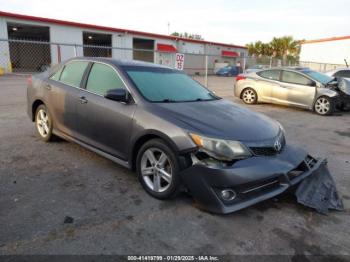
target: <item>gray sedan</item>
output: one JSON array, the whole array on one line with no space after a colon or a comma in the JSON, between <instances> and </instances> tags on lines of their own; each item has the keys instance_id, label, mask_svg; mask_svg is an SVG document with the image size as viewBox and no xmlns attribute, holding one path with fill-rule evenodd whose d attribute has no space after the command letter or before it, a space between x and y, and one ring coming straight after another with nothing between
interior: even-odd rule
<instances>
[{"instance_id":1,"label":"gray sedan","mask_svg":"<svg viewBox=\"0 0 350 262\"><path fill-rule=\"evenodd\" d=\"M347 105L350 104L350 80L342 79L337 79L306 68L272 68L274 69L261 70L257 72L250 73L237 76L234 91L235 96L241 98L245 104L254 104L258 102L265 102L293 106L314 110L317 114L324 115L329 115L333 113L336 108L345 110Z\"/></svg>"},{"instance_id":2,"label":"gray sedan","mask_svg":"<svg viewBox=\"0 0 350 262\"><path fill-rule=\"evenodd\" d=\"M318 171L324 160L314 158L286 141L283 127L274 120L220 98L180 71L148 63L99 58L75 58L61 64L49 71L29 78L27 91L28 113L31 120L35 122L39 137L47 142L53 139L55 135L83 146L111 160L135 171L145 191L155 198L164 199L173 197L182 190L189 191L202 209L218 213L229 213L249 206L280 194Z\"/></svg>"}]
</instances>

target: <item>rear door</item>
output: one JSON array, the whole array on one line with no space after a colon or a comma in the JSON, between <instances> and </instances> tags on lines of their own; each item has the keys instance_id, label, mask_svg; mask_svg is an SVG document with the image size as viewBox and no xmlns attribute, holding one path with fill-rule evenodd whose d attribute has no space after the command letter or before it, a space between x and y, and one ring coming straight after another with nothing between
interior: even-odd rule
<instances>
[{"instance_id":1,"label":"rear door","mask_svg":"<svg viewBox=\"0 0 350 262\"><path fill-rule=\"evenodd\" d=\"M46 100L49 111L53 118L54 122L54 128L64 133L74 137L77 137L77 120L76 116L77 110L76 106L79 100L79 97L83 76L88 66L88 61L70 61L53 75L49 79L45 87L47 90L47 96Z\"/></svg>"},{"instance_id":2,"label":"rear door","mask_svg":"<svg viewBox=\"0 0 350 262\"><path fill-rule=\"evenodd\" d=\"M114 67L103 63L96 62L92 66L86 80L85 89L80 91L80 98L82 102L79 104L77 109L79 117L79 131L81 138L84 142L121 159L126 160L129 151L128 144L130 139L134 112L136 107L135 103L131 102L127 104L106 99L104 96L109 89L126 88L125 84Z\"/></svg>"},{"instance_id":3,"label":"rear door","mask_svg":"<svg viewBox=\"0 0 350 262\"><path fill-rule=\"evenodd\" d=\"M281 70L276 69L272 69L270 70L264 70L256 73L256 74L261 77L256 79L257 85L258 96L260 96L260 98L258 99L268 102L272 101L272 94L274 87L278 87L280 85L279 83Z\"/></svg>"},{"instance_id":4,"label":"rear door","mask_svg":"<svg viewBox=\"0 0 350 262\"><path fill-rule=\"evenodd\" d=\"M280 85L274 87L273 92L273 96L274 102L284 104L289 104L301 107L309 108L312 107L316 92L316 86L312 86L311 83L314 81L303 75L297 72L285 70L282 70Z\"/></svg>"}]
</instances>

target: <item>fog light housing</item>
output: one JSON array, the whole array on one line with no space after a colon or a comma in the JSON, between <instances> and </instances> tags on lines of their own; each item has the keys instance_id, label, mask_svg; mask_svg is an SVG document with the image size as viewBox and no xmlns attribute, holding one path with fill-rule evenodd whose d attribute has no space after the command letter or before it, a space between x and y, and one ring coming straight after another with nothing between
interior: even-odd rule
<instances>
[{"instance_id":1,"label":"fog light housing","mask_svg":"<svg viewBox=\"0 0 350 262\"><path fill-rule=\"evenodd\" d=\"M225 190L221 190L220 195L223 200L227 201L231 201L235 199L237 194L236 193L234 190L230 189L223 189Z\"/></svg>"}]
</instances>

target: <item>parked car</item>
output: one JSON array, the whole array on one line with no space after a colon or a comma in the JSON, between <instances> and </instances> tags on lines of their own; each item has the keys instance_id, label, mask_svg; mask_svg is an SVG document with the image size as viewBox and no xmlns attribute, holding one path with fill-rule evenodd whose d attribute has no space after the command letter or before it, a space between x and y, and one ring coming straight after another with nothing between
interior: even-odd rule
<instances>
[{"instance_id":1,"label":"parked car","mask_svg":"<svg viewBox=\"0 0 350 262\"><path fill-rule=\"evenodd\" d=\"M316 160L304 151L286 142L284 129L278 122L260 114L220 98L182 72L162 66L143 62L132 62L102 58L74 58L44 73L32 76L28 81L27 97L28 115L35 124L39 137L44 141L50 141L56 136L72 141L130 169L136 170L138 178L146 192L155 198L162 199L173 197L183 188L190 193L203 209L213 212L226 213L235 211L280 194L315 172L321 164L321 160Z\"/></svg>"},{"instance_id":2,"label":"parked car","mask_svg":"<svg viewBox=\"0 0 350 262\"><path fill-rule=\"evenodd\" d=\"M278 68L263 70L253 73L241 75L237 76L234 88L234 92L235 96L241 98L245 104L253 104L261 102L280 104L299 107L314 110L317 114L324 115L331 115L337 107L342 110L347 110L347 107L350 103L350 82L345 80L343 81L338 81L334 78L307 68L298 67L296 68Z\"/></svg>"},{"instance_id":3,"label":"parked car","mask_svg":"<svg viewBox=\"0 0 350 262\"><path fill-rule=\"evenodd\" d=\"M236 76L240 73L239 68L240 67L234 66L229 65L219 69L216 73L216 75L221 76L226 76L230 77L232 76Z\"/></svg>"},{"instance_id":4,"label":"parked car","mask_svg":"<svg viewBox=\"0 0 350 262\"><path fill-rule=\"evenodd\" d=\"M245 71L246 74L259 71L264 69L268 67L269 66L263 65L257 64L259 65L257 65L250 67L247 69Z\"/></svg>"},{"instance_id":5,"label":"parked car","mask_svg":"<svg viewBox=\"0 0 350 262\"><path fill-rule=\"evenodd\" d=\"M332 70L325 73L327 75L331 77L344 78L350 78L350 68L337 68L339 69Z\"/></svg>"}]
</instances>

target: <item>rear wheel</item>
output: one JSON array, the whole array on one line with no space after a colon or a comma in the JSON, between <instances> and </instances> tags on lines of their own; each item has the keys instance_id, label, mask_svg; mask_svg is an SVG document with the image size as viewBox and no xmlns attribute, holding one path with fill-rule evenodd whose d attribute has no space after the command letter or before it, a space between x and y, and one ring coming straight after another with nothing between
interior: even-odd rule
<instances>
[{"instance_id":1,"label":"rear wheel","mask_svg":"<svg viewBox=\"0 0 350 262\"><path fill-rule=\"evenodd\" d=\"M163 199L174 197L179 190L180 186L179 171L179 162L177 157L169 146L159 139L154 139L145 143L138 152L136 166L138 177L140 182L147 193L156 198Z\"/></svg>"},{"instance_id":2,"label":"rear wheel","mask_svg":"<svg viewBox=\"0 0 350 262\"><path fill-rule=\"evenodd\" d=\"M53 126L51 117L45 105L43 104L37 108L35 116L35 121L38 134L41 139L46 142L50 141L53 139L52 128Z\"/></svg>"},{"instance_id":3,"label":"rear wheel","mask_svg":"<svg viewBox=\"0 0 350 262\"><path fill-rule=\"evenodd\" d=\"M314 105L314 109L317 114L322 115L331 115L334 111L334 103L332 99L326 96L322 96L317 99Z\"/></svg>"},{"instance_id":4,"label":"rear wheel","mask_svg":"<svg viewBox=\"0 0 350 262\"><path fill-rule=\"evenodd\" d=\"M244 103L249 104L256 104L257 102L257 94L255 90L251 88L248 88L244 89L241 96Z\"/></svg>"}]
</instances>

